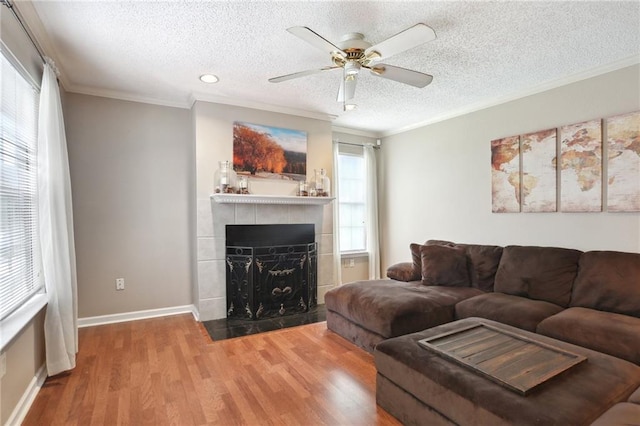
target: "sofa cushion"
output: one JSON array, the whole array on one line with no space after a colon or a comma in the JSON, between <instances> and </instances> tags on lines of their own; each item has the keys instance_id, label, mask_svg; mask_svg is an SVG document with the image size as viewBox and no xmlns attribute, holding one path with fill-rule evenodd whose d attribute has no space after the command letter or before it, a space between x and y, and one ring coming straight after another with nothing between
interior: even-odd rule
<instances>
[{"instance_id":1,"label":"sofa cushion","mask_svg":"<svg viewBox=\"0 0 640 426\"><path fill-rule=\"evenodd\" d=\"M628 401L636 404L640 404L640 387L629 397Z\"/></svg>"},{"instance_id":2,"label":"sofa cushion","mask_svg":"<svg viewBox=\"0 0 640 426\"><path fill-rule=\"evenodd\" d=\"M535 332L538 324L543 320L563 310L560 306L545 301L533 300L521 297L499 293L486 293L459 302L455 307L455 315L456 319L472 317L479 317L489 319L530 331Z\"/></svg>"},{"instance_id":3,"label":"sofa cushion","mask_svg":"<svg viewBox=\"0 0 640 426\"><path fill-rule=\"evenodd\" d=\"M386 272L388 278L400 281L416 281L421 280L421 273L416 273L414 270L414 265L410 262L403 262L392 265L388 268Z\"/></svg>"},{"instance_id":4,"label":"sofa cushion","mask_svg":"<svg viewBox=\"0 0 640 426\"><path fill-rule=\"evenodd\" d=\"M410 244L410 249L413 267L414 272L420 277L422 272L422 262L420 249L423 245L415 243Z\"/></svg>"},{"instance_id":5,"label":"sofa cushion","mask_svg":"<svg viewBox=\"0 0 640 426\"><path fill-rule=\"evenodd\" d=\"M464 248L468 258L469 277L471 281L471 287L477 288L486 292L493 291L495 277L502 254L503 248L499 246L490 245L468 244L457 244L449 241L437 240L428 240L424 245L439 245L443 246Z\"/></svg>"},{"instance_id":6,"label":"sofa cushion","mask_svg":"<svg viewBox=\"0 0 640 426\"><path fill-rule=\"evenodd\" d=\"M453 247L433 245L420 247L422 270L422 283L425 285L437 285L459 287L469 287L470 285L467 263L467 257L464 249Z\"/></svg>"},{"instance_id":7,"label":"sofa cushion","mask_svg":"<svg viewBox=\"0 0 640 426\"><path fill-rule=\"evenodd\" d=\"M593 251L582 254L579 263L579 272L574 284L570 305L576 307L584 307L640 317L640 254L609 251Z\"/></svg>"},{"instance_id":8,"label":"sofa cushion","mask_svg":"<svg viewBox=\"0 0 640 426\"><path fill-rule=\"evenodd\" d=\"M472 287L478 288L484 291L493 291L495 278L502 254L503 248L498 246L488 245L460 244L460 246L465 248L470 261L470 275L472 283Z\"/></svg>"},{"instance_id":9,"label":"sofa cushion","mask_svg":"<svg viewBox=\"0 0 640 426\"><path fill-rule=\"evenodd\" d=\"M573 307L563 311L542 321L538 326L536 331L541 334L618 357L640 365L640 319L634 317L579 307Z\"/></svg>"},{"instance_id":10,"label":"sofa cushion","mask_svg":"<svg viewBox=\"0 0 640 426\"><path fill-rule=\"evenodd\" d=\"M512 295L526 297L532 299L546 301L566 308L570 301L572 286L577 273L579 259L582 252L577 250L549 247L521 246L506 246L503 251L501 260L496 274L494 291Z\"/></svg>"},{"instance_id":11,"label":"sofa cushion","mask_svg":"<svg viewBox=\"0 0 640 426\"><path fill-rule=\"evenodd\" d=\"M606 426L623 425L627 426L640 425L640 405L624 402L615 405L608 410L591 424L591 426Z\"/></svg>"},{"instance_id":12,"label":"sofa cushion","mask_svg":"<svg viewBox=\"0 0 640 426\"><path fill-rule=\"evenodd\" d=\"M327 310L335 312L366 329L386 338L405 334L442 324L453 320L454 312L454 306L457 302L483 293L479 290L466 287L443 287L425 286L418 282L401 282L390 280L370 280L350 283L335 288L325 293L325 305Z\"/></svg>"}]
</instances>

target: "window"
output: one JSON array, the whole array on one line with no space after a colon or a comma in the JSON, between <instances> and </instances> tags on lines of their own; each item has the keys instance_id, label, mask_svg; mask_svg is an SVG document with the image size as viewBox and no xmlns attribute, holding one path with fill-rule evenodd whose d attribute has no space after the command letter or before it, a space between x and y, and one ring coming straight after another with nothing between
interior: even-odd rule
<instances>
[{"instance_id":1,"label":"window","mask_svg":"<svg viewBox=\"0 0 640 426\"><path fill-rule=\"evenodd\" d=\"M362 252L366 250L366 227L365 223L366 211L366 186L364 157L362 153L340 152L338 158L339 179L338 183L339 221L339 247L341 253Z\"/></svg>"},{"instance_id":2,"label":"window","mask_svg":"<svg viewBox=\"0 0 640 426\"><path fill-rule=\"evenodd\" d=\"M38 206L37 191L37 166L36 162L38 103L38 90L23 77L2 51L0 69L0 258L0 320L6 317L43 287L39 276L39 255L37 210Z\"/></svg>"}]
</instances>

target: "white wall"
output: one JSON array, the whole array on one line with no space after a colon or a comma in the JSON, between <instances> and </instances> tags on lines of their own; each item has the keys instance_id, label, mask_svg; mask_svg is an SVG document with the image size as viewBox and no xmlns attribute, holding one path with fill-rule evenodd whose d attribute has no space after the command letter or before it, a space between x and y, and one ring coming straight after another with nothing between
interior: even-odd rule
<instances>
[{"instance_id":1,"label":"white wall","mask_svg":"<svg viewBox=\"0 0 640 426\"><path fill-rule=\"evenodd\" d=\"M640 110L640 66L636 65L558 88L383 139L380 172L383 187L380 198L383 229L383 268L397 262L410 260L409 243L432 239L443 239L466 243L556 246L588 250L640 251L640 213L529 213L491 214L490 140Z\"/></svg>"},{"instance_id":2,"label":"white wall","mask_svg":"<svg viewBox=\"0 0 640 426\"><path fill-rule=\"evenodd\" d=\"M226 297L224 239L224 224L231 223L241 224L263 223L314 223L320 253L318 261L318 302L323 303L324 292L334 286L333 223L332 204L322 207L300 206L277 206L227 205L214 203L210 197L214 190L214 175L219 161L232 160L233 144L233 122L238 121L299 130L307 132L307 177L312 177L314 169L325 168L330 179L333 174L332 158L331 125L329 121L248 108L198 101L193 108L193 118L196 152L196 179L197 207L196 224L197 253L194 267L197 282L193 285L194 301L201 321L226 317ZM253 194L295 195L298 185L294 182L252 179L249 183Z\"/></svg>"},{"instance_id":3,"label":"white wall","mask_svg":"<svg viewBox=\"0 0 640 426\"><path fill-rule=\"evenodd\" d=\"M191 119L189 110L69 93L65 100L65 117L71 176L78 279L78 309L80 318L187 305L192 303L191 289L192 225L190 221L195 203L193 183L194 164ZM125 291L115 291L115 278L125 277Z\"/></svg>"}]
</instances>

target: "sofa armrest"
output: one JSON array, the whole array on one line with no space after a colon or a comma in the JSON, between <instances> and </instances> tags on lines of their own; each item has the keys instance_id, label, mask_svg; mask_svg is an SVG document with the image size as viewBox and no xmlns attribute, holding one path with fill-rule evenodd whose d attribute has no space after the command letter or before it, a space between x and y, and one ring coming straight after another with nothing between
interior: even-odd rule
<instances>
[{"instance_id":1,"label":"sofa armrest","mask_svg":"<svg viewBox=\"0 0 640 426\"><path fill-rule=\"evenodd\" d=\"M421 280L421 275L419 271L415 271L412 262L401 262L403 263L398 263L391 266L387 269L387 277L395 280L407 282L412 281L416 281Z\"/></svg>"}]
</instances>

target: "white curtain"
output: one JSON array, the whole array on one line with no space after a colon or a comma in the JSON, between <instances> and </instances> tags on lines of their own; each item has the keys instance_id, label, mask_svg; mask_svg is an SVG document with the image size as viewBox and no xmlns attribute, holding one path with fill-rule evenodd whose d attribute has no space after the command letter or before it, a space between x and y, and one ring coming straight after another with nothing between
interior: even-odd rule
<instances>
[{"instance_id":1,"label":"white curtain","mask_svg":"<svg viewBox=\"0 0 640 426\"><path fill-rule=\"evenodd\" d=\"M47 371L49 376L74 368L77 349L77 305L76 272L70 177L65 133L60 95L53 63L45 64L40 96L38 142L38 180L40 236L43 277L48 298L48 302L45 319L45 339Z\"/></svg>"},{"instance_id":2,"label":"white curtain","mask_svg":"<svg viewBox=\"0 0 640 426\"><path fill-rule=\"evenodd\" d=\"M376 158L374 148L371 144L364 146L364 156L366 171L366 203L367 209L366 213L367 239L367 249L369 260L369 279L380 279L380 273L379 239L378 224L378 211L377 188L377 177Z\"/></svg>"},{"instance_id":3,"label":"white curtain","mask_svg":"<svg viewBox=\"0 0 640 426\"><path fill-rule=\"evenodd\" d=\"M335 199L333 202L334 209L333 220L333 240L334 262L334 277L336 285L342 285L341 270L341 259L339 245L340 232L339 219L339 144L334 140L333 147L333 195Z\"/></svg>"}]
</instances>

